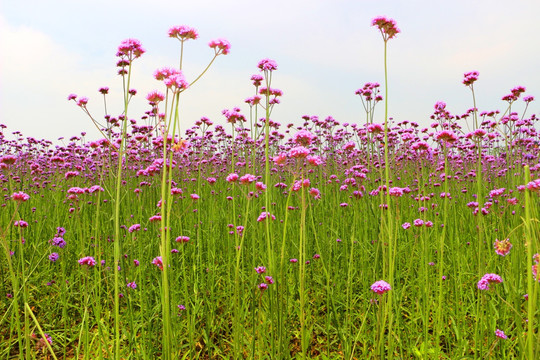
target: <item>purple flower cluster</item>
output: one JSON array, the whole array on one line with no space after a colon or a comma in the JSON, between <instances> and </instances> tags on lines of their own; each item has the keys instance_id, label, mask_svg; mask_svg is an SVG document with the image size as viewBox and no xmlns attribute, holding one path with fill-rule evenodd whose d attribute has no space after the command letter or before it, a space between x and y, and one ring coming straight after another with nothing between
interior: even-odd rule
<instances>
[{"instance_id":1,"label":"purple flower cluster","mask_svg":"<svg viewBox=\"0 0 540 360\"><path fill-rule=\"evenodd\" d=\"M486 273L481 279L478 283L477 285L478 289L483 290L489 290L492 283L502 283L503 279L498 275L493 273Z\"/></svg>"}]
</instances>

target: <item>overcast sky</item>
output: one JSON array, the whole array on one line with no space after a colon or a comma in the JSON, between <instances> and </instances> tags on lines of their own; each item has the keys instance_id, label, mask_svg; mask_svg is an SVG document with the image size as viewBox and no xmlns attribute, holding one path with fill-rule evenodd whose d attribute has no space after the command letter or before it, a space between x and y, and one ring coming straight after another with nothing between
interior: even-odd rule
<instances>
[{"instance_id":1,"label":"overcast sky","mask_svg":"<svg viewBox=\"0 0 540 360\"><path fill-rule=\"evenodd\" d=\"M363 122L365 117L360 100L353 92L367 82L384 82L383 61L383 42L379 32L371 26L371 18L382 15L395 19L402 32L389 42L389 113L397 120L411 120L427 125L435 102L445 100L451 113L462 114L473 105L470 91L461 82L465 72L476 70L481 73L475 88L479 111L507 108L500 98L517 85L526 86L527 94L538 97L530 106L530 112L538 113L540 96L540 20L540 1L458 0L449 1L427 0L388 1L340 0L284 0L263 1L233 0L195 1L173 0L115 0L101 1L20 0L3 2L0 6L0 123L8 126L7 132L20 131L26 136L53 140L87 131L92 139L98 137L89 120L77 106L65 98L71 93L91 98L88 107L98 119L104 115L99 86L110 86L109 113L114 116L121 112L121 78L116 75L116 47L126 38L139 38L147 52L133 64L132 87L140 92L133 100L129 118L139 118L148 107L144 97L151 89L163 90L163 85L152 77L153 70L165 66L177 66L181 43L167 36L168 29L175 25L187 25L198 29L200 39L186 42L184 66L187 80L194 79L214 55L207 45L210 40L221 37L229 40L232 46L230 55L220 56L199 84L184 93L181 113L183 129L205 115L217 123L225 124L221 110L239 105L247 114L244 98L254 95L249 76L258 72L257 63L262 58L274 59L280 68L273 75L273 87L283 90L282 103L275 108L272 119L281 123L298 122L302 115L332 116L340 122ZM379 104L375 122L383 122L383 104ZM515 108L521 111L524 106L521 102Z\"/></svg>"}]
</instances>

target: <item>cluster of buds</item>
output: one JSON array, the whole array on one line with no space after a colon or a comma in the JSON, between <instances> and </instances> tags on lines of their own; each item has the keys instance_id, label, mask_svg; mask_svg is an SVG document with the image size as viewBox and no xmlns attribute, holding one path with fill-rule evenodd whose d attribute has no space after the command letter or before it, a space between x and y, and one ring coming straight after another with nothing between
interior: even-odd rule
<instances>
[{"instance_id":1,"label":"cluster of buds","mask_svg":"<svg viewBox=\"0 0 540 360\"><path fill-rule=\"evenodd\" d=\"M274 279L270 276L264 275L266 272L266 268L263 266L259 266L254 269L257 273L258 275L263 276L264 276L264 281L262 282L257 286L261 293L268 288L268 285L270 285L274 283Z\"/></svg>"},{"instance_id":2,"label":"cluster of buds","mask_svg":"<svg viewBox=\"0 0 540 360\"><path fill-rule=\"evenodd\" d=\"M401 31L397 27L395 20L391 19L381 16L372 19L372 26L376 26L380 31L382 35L385 42L390 39L396 36Z\"/></svg>"}]
</instances>

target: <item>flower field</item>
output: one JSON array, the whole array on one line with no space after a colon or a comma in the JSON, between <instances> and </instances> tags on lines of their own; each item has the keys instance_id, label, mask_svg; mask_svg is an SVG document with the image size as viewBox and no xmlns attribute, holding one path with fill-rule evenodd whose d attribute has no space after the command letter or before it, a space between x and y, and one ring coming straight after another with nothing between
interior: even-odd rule
<instances>
[{"instance_id":1,"label":"flower field","mask_svg":"<svg viewBox=\"0 0 540 360\"><path fill-rule=\"evenodd\" d=\"M70 106L77 106L103 136L92 141L83 132L62 145L25 137L16 131L11 141L4 125L0 134L0 173L2 197L0 216L0 359L513 359L540 358L537 267L540 262L538 210L540 179L538 118L527 111L534 98L518 85L502 98L503 110L476 109L474 84L482 79L477 71L464 73L463 90L471 93L471 108L452 115L442 101L435 103L431 119L399 122L388 117L388 71L386 51L400 32L394 20L379 16L371 23L384 42L385 84L367 83L355 92L366 113L349 123L307 114L296 124L284 124L271 116L285 94L279 87L278 63L263 58L254 69L253 89L241 106L223 110L222 126L205 117L193 122L180 116L182 94L203 79L211 65L232 50L228 41L220 38L209 43L213 56L198 78L188 81L182 71L185 47L199 38L197 30L186 26L171 27L168 36L179 42L181 52L178 65L157 69L153 75L160 89L149 93L144 101L131 86L131 76L145 50L137 39L125 39L116 50L118 80L124 91L121 114L107 113L109 87L98 89L99 101L104 101L104 116L90 113L87 97L70 94ZM131 102L149 102L146 114L131 114Z\"/></svg>"}]
</instances>

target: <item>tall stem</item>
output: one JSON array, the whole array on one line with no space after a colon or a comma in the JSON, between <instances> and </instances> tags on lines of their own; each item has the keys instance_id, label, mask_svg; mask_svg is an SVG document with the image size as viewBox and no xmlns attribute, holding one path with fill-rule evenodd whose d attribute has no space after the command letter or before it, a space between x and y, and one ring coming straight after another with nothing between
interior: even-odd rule
<instances>
[{"instance_id":1,"label":"tall stem","mask_svg":"<svg viewBox=\"0 0 540 360\"><path fill-rule=\"evenodd\" d=\"M388 278L391 285L394 286L394 238L393 227L392 206L390 206L390 182L388 154L389 153L388 138L388 82L387 59L387 42L385 39L384 48L384 61L385 83L385 110L384 133L384 145L385 167L386 198L387 212L387 228L386 226L388 243ZM393 318L392 305L392 296L389 295L386 310L388 313L388 335L389 345L390 345L392 337L392 322ZM392 349L389 346L389 356Z\"/></svg>"},{"instance_id":2,"label":"tall stem","mask_svg":"<svg viewBox=\"0 0 540 360\"><path fill-rule=\"evenodd\" d=\"M124 151L124 143L127 130L128 118L129 89L131 74L131 62L128 69L127 84L124 80L124 120L122 129L121 140L118 151L118 160L116 180L115 208L114 223L115 230L114 247L114 292L115 296L114 300L115 314L115 359L120 360L120 322L119 307L120 303L119 292L119 272L118 265L121 257L120 250L120 208L122 177L122 171Z\"/></svg>"}]
</instances>

